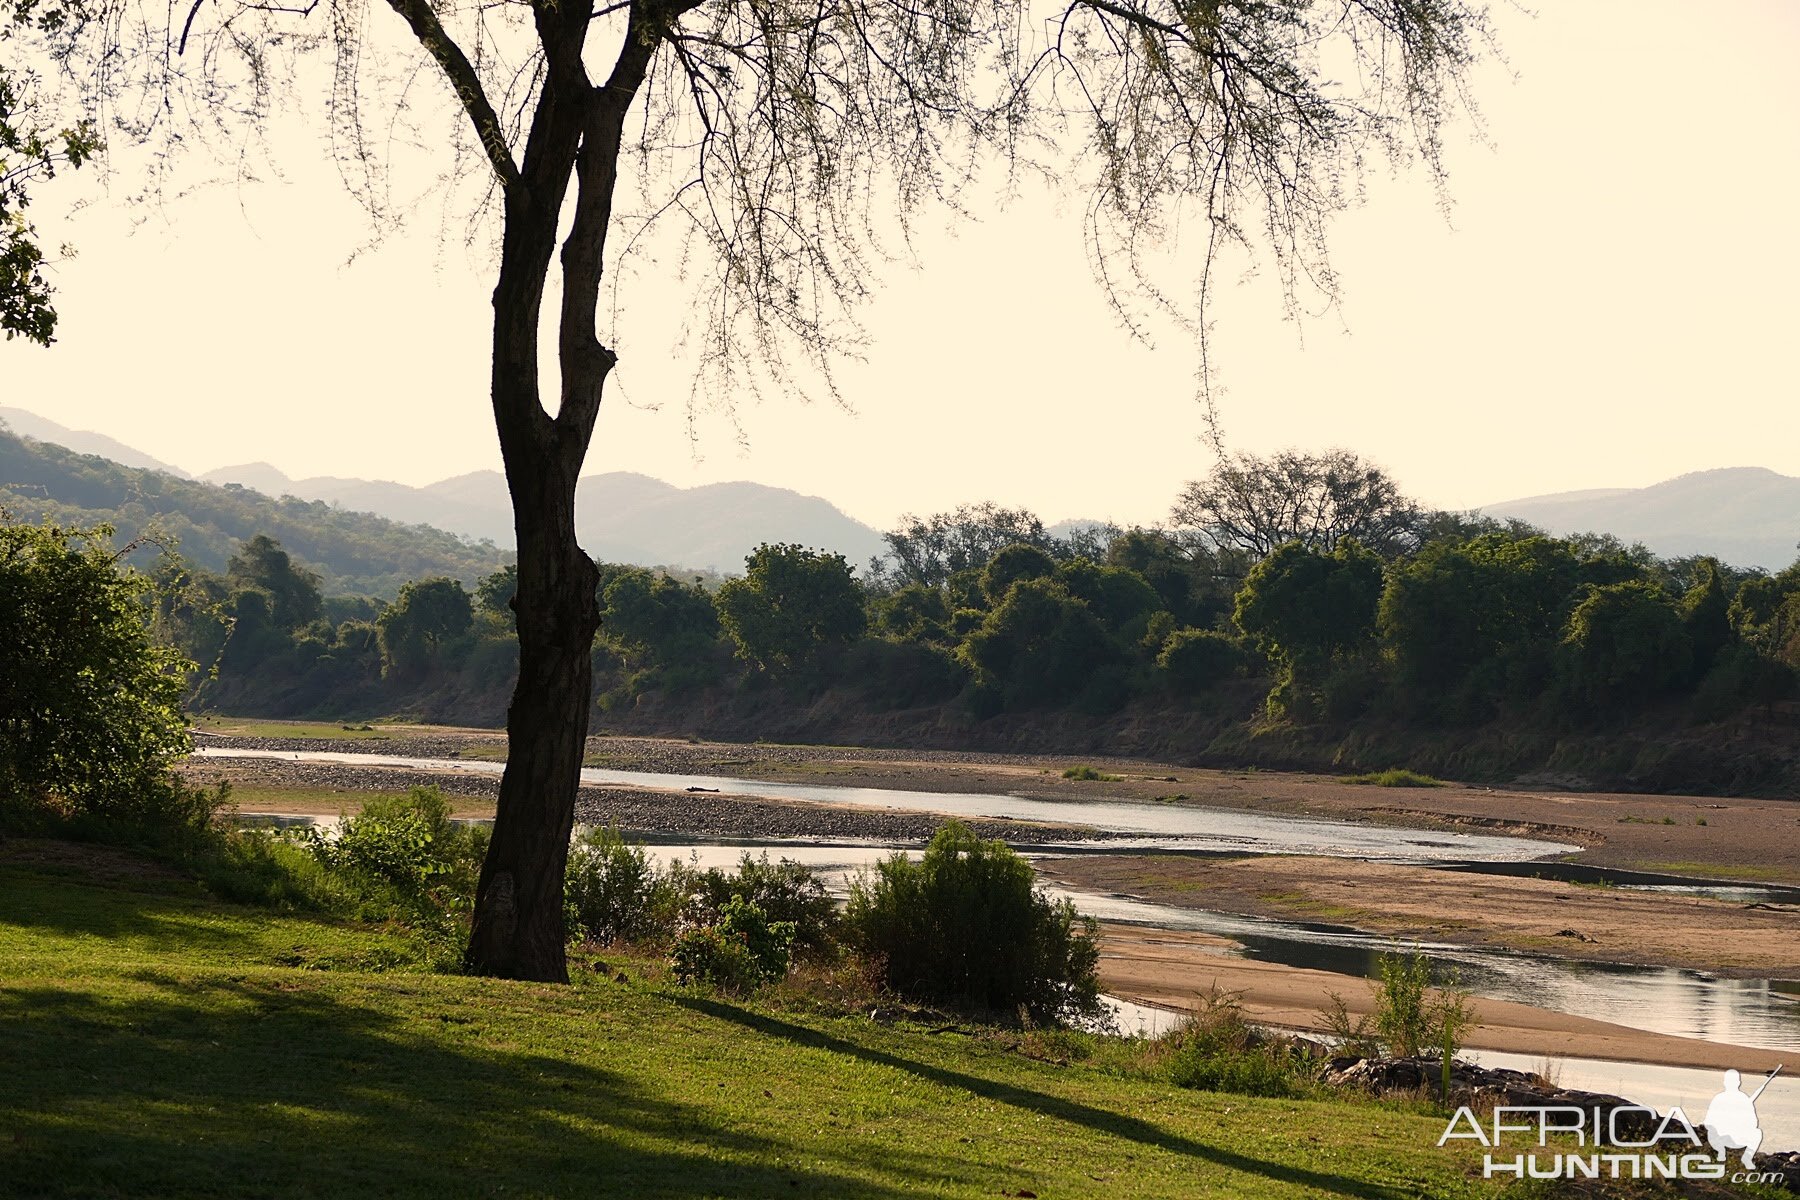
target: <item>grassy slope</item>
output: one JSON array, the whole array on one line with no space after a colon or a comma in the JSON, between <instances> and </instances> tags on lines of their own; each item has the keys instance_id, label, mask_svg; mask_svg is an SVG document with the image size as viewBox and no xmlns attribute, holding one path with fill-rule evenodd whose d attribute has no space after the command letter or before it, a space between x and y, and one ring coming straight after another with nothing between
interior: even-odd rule
<instances>
[{"instance_id":1,"label":"grassy slope","mask_svg":"<svg viewBox=\"0 0 1800 1200\"><path fill-rule=\"evenodd\" d=\"M379 932L215 904L126 858L15 843L0 855L0 1195L31 1196L498 1195L949 1196L1456 1196L1489 1194L1462 1154L1433 1147L1441 1122L1373 1105L1262 1100L1194 1092L1031 1059L989 1040L707 999L638 978L623 982L591 971L569 989L371 969L404 959L402 943Z\"/></svg>"}]
</instances>

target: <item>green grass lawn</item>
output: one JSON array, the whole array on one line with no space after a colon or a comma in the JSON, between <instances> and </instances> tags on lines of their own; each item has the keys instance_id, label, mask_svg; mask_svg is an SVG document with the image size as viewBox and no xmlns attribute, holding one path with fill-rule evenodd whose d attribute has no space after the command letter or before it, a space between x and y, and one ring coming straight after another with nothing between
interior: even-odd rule
<instances>
[{"instance_id":1,"label":"green grass lawn","mask_svg":"<svg viewBox=\"0 0 1800 1200\"><path fill-rule=\"evenodd\" d=\"M213 903L178 876L118 853L15 840L0 849L0 1196L678 1196L1445 1197L1492 1195L1463 1153L1434 1147L1442 1121L1371 1103L1265 1100L1201 1092L1026 1056L1005 1039L707 998L667 985L648 964L614 957L567 988L430 975L410 969L406 940L392 933Z\"/></svg>"}]
</instances>

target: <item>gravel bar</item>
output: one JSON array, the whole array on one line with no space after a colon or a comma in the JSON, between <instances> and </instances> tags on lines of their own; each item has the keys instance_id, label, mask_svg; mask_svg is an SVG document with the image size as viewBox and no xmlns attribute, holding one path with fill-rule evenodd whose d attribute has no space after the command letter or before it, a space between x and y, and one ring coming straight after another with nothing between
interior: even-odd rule
<instances>
[{"instance_id":1,"label":"gravel bar","mask_svg":"<svg viewBox=\"0 0 1800 1200\"><path fill-rule=\"evenodd\" d=\"M712 837L792 838L812 837L917 843L928 840L945 818L931 813L875 810L854 806L612 786L584 786L579 793L575 818L581 823L614 825L632 833ZM270 759L189 759L182 772L199 783L224 778L239 786L284 787L346 792L399 790L416 786L435 786L449 795L496 799L500 780L496 775ZM205 739L201 742L245 749L350 751L441 758L468 739L417 739L354 743L311 739ZM1122 836L1085 827L980 819L964 822L982 837L1018 842L1095 841Z\"/></svg>"}]
</instances>

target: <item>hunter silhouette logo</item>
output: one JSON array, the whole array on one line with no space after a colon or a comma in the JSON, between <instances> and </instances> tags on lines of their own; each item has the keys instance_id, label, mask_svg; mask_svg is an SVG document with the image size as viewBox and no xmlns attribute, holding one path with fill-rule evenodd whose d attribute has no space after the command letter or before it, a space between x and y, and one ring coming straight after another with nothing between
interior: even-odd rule
<instances>
[{"instance_id":1,"label":"hunter silhouette logo","mask_svg":"<svg viewBox=\"0 0 1800 1200\"><path fill-rule=\"evenodd\" d=\"M1701 1122L1694 1123L1679 1106L1664 1113L1642 1104L1595 1105L1585 1108L1570 1104L1495 1106L1488 1115L1491 1128L1468 1106L1459 1107L1437 1142L1440 1147L1457 1140L1474 1140L1486 1149L1482 1173L1485 1178L1512 1176L1518 1179L1701 1179L1782 1185L1786 1177L1782 1171L1759 1171L1754 1160L1764 1141L1754 1104L1782 1069L1779 1065L1748 1095L1737 1070L1724 1071L1722 1089L1713 1097ZM1732 1153L1740 1154L1743 1169L1734 1171L1726 1162Z\"/></svg>"},{"instance_id":2,"label":"hunter silhouette logo","mask_svg":"<svg viewBox=\"0 0 1800 1200\"><path fill-rule=\"evenodd\" d=\"M1703 1120L1708 1144L1722 1161L1731 1150L1742 1150L1741 1160L1745 1168L1755 1169L1754 1155L1761 1145L1762 1136L1754 1104L1782 1068L1778 1066L1753 1093L1746 1096L1741 1089L1741 1074L1735 1069L1725 1071L1723 1078L1723 1088L1709 1104Z\"/></svg>"}]
</instances>

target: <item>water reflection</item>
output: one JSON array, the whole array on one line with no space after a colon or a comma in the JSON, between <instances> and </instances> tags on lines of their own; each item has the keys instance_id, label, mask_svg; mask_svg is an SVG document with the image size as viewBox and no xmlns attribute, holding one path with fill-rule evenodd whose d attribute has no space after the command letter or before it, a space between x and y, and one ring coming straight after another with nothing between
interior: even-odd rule
<instances>
[{"instance_id":1,"label":"water reflection","mask_svg":"<svg viewBox=\"0 0 1800 1200\"><path fill-rule=\"evenodd\" d=\"M584 783L676 792L698 789L745 797L798 800L885 810L937 812L954 816L1083 826L1137 837L1118 848L1177 846L1182 848L1432 861L1521 861L1580 851L1579 846L1542 840L1496 835L1444 832L1187 806L1111 800L1046 801L1001 794L914 791L771 782L705 775L686 775L583 768ZM486 774L502 772L504 763L321 751L273 751L207 747L194 752L204 758L264 758Z\"/></svg>"}]
</instances>

